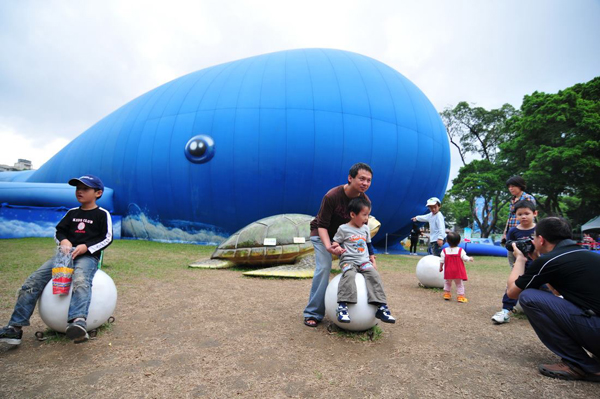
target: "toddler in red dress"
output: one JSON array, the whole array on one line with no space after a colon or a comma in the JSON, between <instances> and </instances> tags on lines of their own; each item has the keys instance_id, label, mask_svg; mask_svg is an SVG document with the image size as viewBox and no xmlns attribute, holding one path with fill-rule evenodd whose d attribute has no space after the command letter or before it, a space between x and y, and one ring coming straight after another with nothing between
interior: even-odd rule
<instances>
[{"instance_id":1,"label":"toddler in red dress","mask_svg":"<svg viewBox=\"0 0 600 399\"><path fill-rule=\"evenodd\" d=\"M467 281L467 275L464 261L473 261L473 258L468 256L462 248L458 247L461 240L460 234L454 232L449 232L446 238L449 246L442 251L440 255L440 272L444 271L444 300L451 300L451 294L452 281L456 283L457 297L457 301L461 303L469 302L465 296L465 290L463 281Z\"/></svg>"}]
</instances>

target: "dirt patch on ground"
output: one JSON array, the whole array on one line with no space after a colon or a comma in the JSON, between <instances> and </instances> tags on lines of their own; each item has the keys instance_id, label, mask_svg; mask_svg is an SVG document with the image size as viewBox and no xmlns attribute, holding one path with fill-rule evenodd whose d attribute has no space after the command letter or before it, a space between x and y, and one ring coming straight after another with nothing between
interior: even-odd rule
<instances>
[{"instance_id":1,"label":"dirt patch on ground","mask_svg":"<svg viewBox=\"0 0 600 399\"><path fill-rule=\"evenodd\" d=\"M19 348L0 346L0 397L5 398L114 398L277 397L418 398L430 397L507 398L529 397L560 398L597 398L600 386L592 383L558 381L541 376L537 371L538 363L555 361L556 357L540 343L526 319L514 318L506 325L494 326L489 319L499 306L504 283L483 273L470 272L467 287L468 304L443 301L439 292L418 287L414 273L383 270L382 275L393 314L400 320L394 325L382 325L383 336L375 342L365 342L328 332L327 321L315 329L302 325L302 311L306 303L311 280L286 280L243 277L239 271L182 269L180 283L148 279L119 285L119 299L113 326L96 339L79 345L68 342L38 342L32 334L45 328L36 312ZM1 318L8 321L10 313L3 310Z\"/></svg>"}]
</instances>

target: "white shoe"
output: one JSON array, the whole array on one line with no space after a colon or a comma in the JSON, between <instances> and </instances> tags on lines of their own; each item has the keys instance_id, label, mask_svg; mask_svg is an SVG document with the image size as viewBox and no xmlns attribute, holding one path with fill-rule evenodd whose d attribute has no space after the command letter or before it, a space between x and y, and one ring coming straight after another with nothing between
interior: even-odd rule
<instances>
[{"instance_id":1,"label":"white shoe","mask_svg":"<svg viewBox=\"0 0 600 399\"><path fill-rule=\"evenodd\" d=\"M510 321L510 314L503 311L499 311L492 316L492 321L497 324L501 324L506 323Z\"/></svg>"}]
</instances>

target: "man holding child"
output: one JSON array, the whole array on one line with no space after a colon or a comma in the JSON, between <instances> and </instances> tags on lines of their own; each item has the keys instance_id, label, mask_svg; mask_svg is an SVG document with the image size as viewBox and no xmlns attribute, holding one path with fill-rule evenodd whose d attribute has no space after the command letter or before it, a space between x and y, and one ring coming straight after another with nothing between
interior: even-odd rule
<instances>
[{"instance_id":1,"label":"man holding child","mask_svg":"<svg viewBox=\"0 0 600 399\"><path fill-rule=\"evenodd\" d=\"M369 165L362 163L356 163L349 169L348 184L337 186L328 191L323 198L319 211L315 219L310 223L311 233L311 238L315 251L316 266L308 302L304 312L304 324L310 327L315 327L323 320L325 313L325 305L324 300L332 264L332 255L340 256L344 250L339 246L332 246L332 240L340 225L350 222L350 215L348 209L348 205L353 198L362 197L369 199L365 193L370 187L373 173ZM374 261L373 247L369 245L370 262Z\"/></svg>"}]
</instances>

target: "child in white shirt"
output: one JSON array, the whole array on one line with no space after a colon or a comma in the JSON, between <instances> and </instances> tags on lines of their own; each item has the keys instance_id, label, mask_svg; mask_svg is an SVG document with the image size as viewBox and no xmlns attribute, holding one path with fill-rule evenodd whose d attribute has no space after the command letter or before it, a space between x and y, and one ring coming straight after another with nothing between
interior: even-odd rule
<instances>
[{"instance_id":1,"label":"child in white shirt","mask_svg":"<svg viewBox=\"0 0 600 399\"><path fill-rule=\"evenodd\" d=\"M441 250L445 236L445 224L444 217L440 211L441 203L437 197L428 198L426 205L432 213L416 216L412 218L412 221L427 222L429 223L430 231L430 248L433 255L440 256Z\"/></svg>"}]
</instances>

